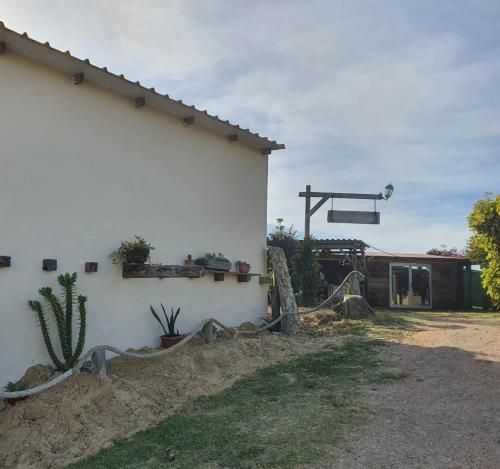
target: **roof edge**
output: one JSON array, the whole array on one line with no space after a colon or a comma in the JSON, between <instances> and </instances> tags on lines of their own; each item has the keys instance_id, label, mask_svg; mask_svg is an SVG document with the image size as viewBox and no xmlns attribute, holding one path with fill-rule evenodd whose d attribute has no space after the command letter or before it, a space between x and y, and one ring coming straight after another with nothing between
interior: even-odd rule
<instances>
[{"instance_id":1,"label":"roof edge","mask_svg":"<svg viewBox=\"0 0 500 469\"><path fill-rule=\"evenodd\" d=\"M5 49L33 59L39 62L70 74L83 74L84 79L132 99L143 98L144 104L154 107L174 116L184 120L185 125L195 124L206 128L225 137L230 142L238 141L260 150L263 155L268 155L274 150L285 149L285 145L241 127L226 120L222 120L218 115L210 115L207 110L199 110L193 105L186 104L181 100L175 100L167 94L163 95L159 93L153 88L147 88L138 81L134 82L128 79L122 74L118 75L111 72L105 67L99 67L91 63L89 59L81 59L72 55L69 50L64 52L51 46L49 42L43 43L29 37L26 32L21 34L8 28L0 20L0 42L4 42L3 49L0 45L0 55Z\"/></svg>"}]
</instances>

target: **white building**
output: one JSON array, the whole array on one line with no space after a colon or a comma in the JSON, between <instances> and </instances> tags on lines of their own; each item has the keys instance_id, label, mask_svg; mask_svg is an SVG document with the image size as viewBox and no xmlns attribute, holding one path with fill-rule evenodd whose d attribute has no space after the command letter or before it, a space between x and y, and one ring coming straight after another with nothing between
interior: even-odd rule
<instances>
[{"instance_id":1,"label":"white building","mask_svg":"<svg viewBox=\"0 0 500 469\"><path fill-rule=\"evenodd\" d=\"M11 256L11 267L0 267L0 386L7 381L17 379L34 363L50 363L39 327L27 305L28 299L39 299L38 288L49 285L58 290L56 275L66 272L78 272L78 292L88 296L88 329L85 350L102 343L124 348L159 345L160 328L149 312L149 304L181 307L179 329L188 331L205 317L214 317L228 324L257 320L266 310L266 289L255 276L249 283L238 283L235 276L226 275L225 281L216 282L210 273L199 279L125 279L108 257L122 242L140 234L157 248L152 254L153 263L182 264L187 254L199 257L208 252L221 252L232 261L245 260L251 264L252 272L265 274L266 221L268 154L284 146L163 95L63 52L7 29L0 22L0 256ZM57 259L57 272L42 271L42 259ZM98 262L97 273L84 273L84 263Z\"/></svg>"}]
</instances>

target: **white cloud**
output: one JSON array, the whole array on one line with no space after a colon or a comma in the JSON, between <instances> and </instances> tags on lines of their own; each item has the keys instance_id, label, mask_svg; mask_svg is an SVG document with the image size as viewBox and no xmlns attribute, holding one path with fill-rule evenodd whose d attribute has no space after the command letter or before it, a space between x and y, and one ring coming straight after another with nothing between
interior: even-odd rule
<instances>
[{"instance_id":1,"label":"white cloud","mask_svg":"<svg viewBox=\"0 0 500 469\"><path fill-rule=\"evenodd\" d=\"M309 183L318 191L379 192L389 180L397 187L392 200L383 206L382 226L327 225L324 211L313 220L313 229L319 236L360 237L385 249L422 250L441 244L463 246L467 236L466 215L473 202L485 191L497 191L500 172L500 96L497 89L500 78L499 5L493 1L456 8L455 2L388 2L374 1L344 2L255 1L247 2L161 0L89 2L2 0L2 16L7 25L74 53L165 92L287 144L287 151L273 153L270 164L269 221L281 216L301 229L303 221L303 201L296 196Z\"/></svg>"}]
</instances>

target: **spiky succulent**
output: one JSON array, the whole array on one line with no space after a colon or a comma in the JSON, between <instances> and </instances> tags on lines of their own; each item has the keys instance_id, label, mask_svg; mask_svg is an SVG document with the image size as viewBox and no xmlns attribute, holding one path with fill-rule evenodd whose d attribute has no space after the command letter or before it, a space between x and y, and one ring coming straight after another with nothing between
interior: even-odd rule
<instances>
[{"instance_id":1,"label":"spiky succulent","mask_svg":"<svg viewBox=\"0 0 500 469\"><path fill-rule=\"evenodd\" d=\"M52 288L48 287L40 288L39 292L52 311L54 315L63 358L61 360L55 352L51 339L44 306L38 300L32 300L28 302L29 307L33 310L39 323L44 341L48 352L56 368L61 371L66 371L74 366L82 353L85 341L86 331L86 309L85 304L87 300L86 296L78 295L75 300L76 292L77 273L71 274L68 273L57 276L57 280L63 291L61 300L54 294ZM73 310L76 302L77 306L80 324L76 348L73 351Z\"/></svg>"}]
</instances>

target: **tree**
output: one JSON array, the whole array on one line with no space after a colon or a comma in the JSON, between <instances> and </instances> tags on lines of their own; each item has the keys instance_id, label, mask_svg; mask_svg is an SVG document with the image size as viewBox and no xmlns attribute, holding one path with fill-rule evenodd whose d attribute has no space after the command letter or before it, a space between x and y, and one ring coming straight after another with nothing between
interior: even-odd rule
<instances>
[{"instance_id":1,"label":"tree","mask_svg":"<svg viewBox=\"0 0 500 469\"><path fill-rule=\"evenodd\" d=\"M447 246L445 245L441 245L440 248L434 248L426 252L428 253L426 254L439 256L454 257L463 257L463 253L459 251L456 247L447 248Z\"/></svg>"},{"instance_id":2,"label":"tree","mask_svg":"<svg viewBox=\"0 0 500 469\"><path fill-rule=\"evenodd\" d=\"M469 226L472 232L468 245L467 256L473 262L479 262L482 266L482 284L493 303L498 308L500 308L500 194L492 198L491 194L486 194L483 198L476 202L468 218Z\"/></svg>"},{"instance_id":3,"label":"tree","mask_svg":"<svg viewBox=\"0 0 500 469\"><path fill-rule=\"evenodd\" d=\"M297 235L297 231L293 227L293 225L287 228L284 224L284 220L281 218L277 218L277 224L273 231L268 235L267 240L267 245L270 246L281 247L284 251L288 266L290 267L290 262L291 258L297 247L299 241Z\"/></svg>"},{"instance_id":4,"label":"tree","mask_svg":"<svg viewBox=\"0 0 500 469\"><path fill-rule=\"evenodd\" d=\"M313 250L314 246L314 242L311 237L299 242L296 251L291 260L292 282L295 291L299 293L298 301L303 306L314 306L318 303L319 292L321 285L321 277L320 279L321 266L316 257Z\"/></svg>"}]
</instances>

